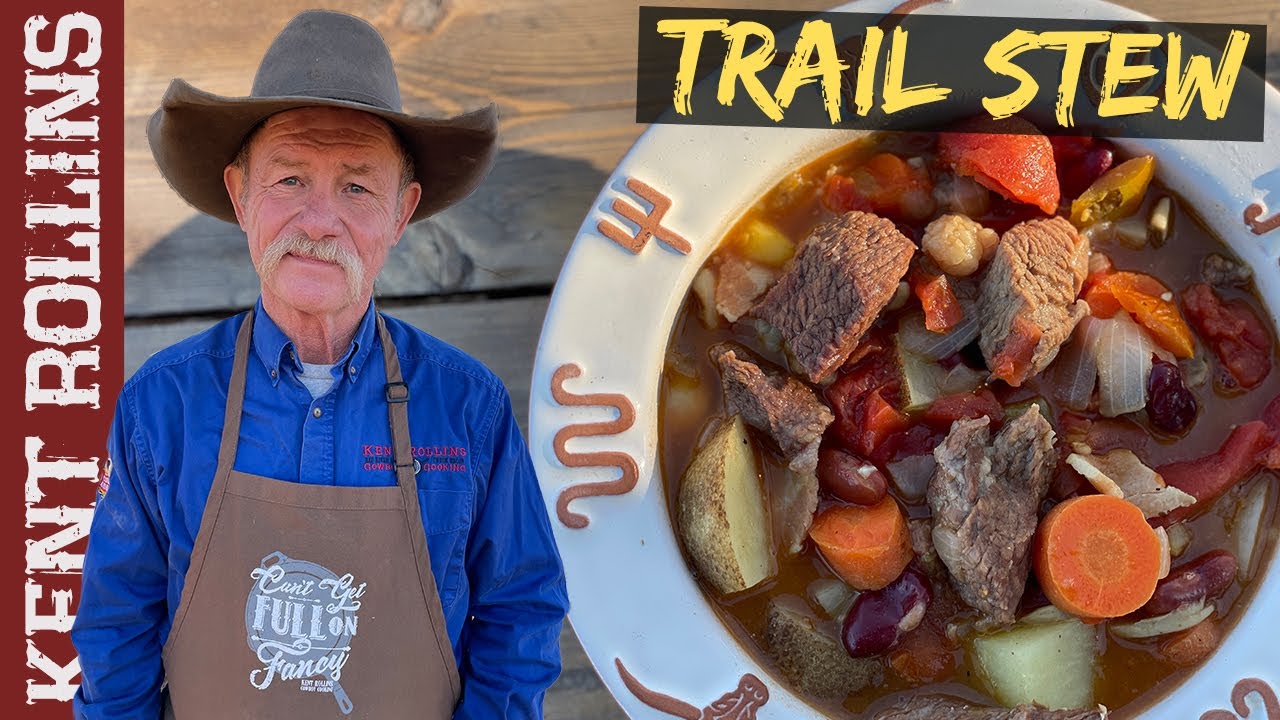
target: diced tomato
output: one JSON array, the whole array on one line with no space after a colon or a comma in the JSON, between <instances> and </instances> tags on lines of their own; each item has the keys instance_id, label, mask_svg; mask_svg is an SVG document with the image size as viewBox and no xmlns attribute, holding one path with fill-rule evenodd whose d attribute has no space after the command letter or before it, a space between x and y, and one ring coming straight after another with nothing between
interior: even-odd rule
<instances>
[{"instance_id":1,"label":"diced tomato","mask_svg":"<svg viewBox=\"0 0 1280 720\"><path fill-rule=\"evenodd\" d=\"M851 370L842 374L826 389L824 394L835 416L831 431L839 444L853 453L866 457L870 457L870 450L883 439L883 432L868 434L869 422L892 420L891 414L879 419L875 416L885 413L882 406L893 407L885 398L896 396L900 383L898 372L885 351L870 355ZM869 398L873 393L877 397L873 403ZM871 409L870 420L868 414L869 404Z\"/></svg>"},{"instance_id":2,"label":"diced tomato","mask_svg":"<svg viewBox=\"0 0 1280 720\"><path fill-rule=\"evenodd\" d=\"M907 429L911 423L908 417L883 398L879 389L875 389L866 394L860 406L860 430L855 450L866 456L877 455L876 451L885 439L889 436Z\"/></svg>"},{"instance_id":3,"label":"diced tomato","mask_svg":"<svg viewBox=\"0 0 1280 720\"><path fill-rule=\"evenodd\" d=\"M990 389L985 387L975 391L944 396L937 399L925 410L922 417L925 423L935 427L949 428L954 421L961 419L973 419L984 416L997 423L1003 418L1003 408Z\"/></svg>"},{"instance_id":4,"label":"diced tomato","mask_svg":"<svg viewBox=\"0 0 1280 720\"><path fill-rule=\"evenodd\" d=\"M925 327L934 332L945 332L956 326L963 318L963 311L946 274L932 275L922 272L912 272L911 277L912 290L920 301L924 312Z\"/></svg>"},{"instance_id":5,"label":"diced tomato","mask_svg":"<svg viewBox=\"0 0 1280 720\"><path fill-rule=\"evenodd\" d=\"M1188 318L1202 338L1214 352L1220 362L1240 386L1247 389L1258 385L1270 373L1272 339L1267 329L1249 305L1243 300L1224 302L1212 287L1202 282L1183 290L1182 299Z\"/></svg>"},{"instance_id":6,"label":"diced tomato","mask_svg":"<svg viewBox=\"0 0 1280 720\"><path fill-rule=\"evenodd\" d=\"M1252 421L1235 427L1217 452L1197 459L1171 463L1155 468L1166 483L1180 489L1196 498L1196 504L1175 510L1159 518L1161 525L1172 524L1199 513L1212 501L1249 475L1272 455L1277 443L1277 436L1265 421Z\"/></svg>"},{"instance_id":7,"label":"diced tomato","mask_svg":"<svg viewBox=\"0 0 1280 720\"><path fill-rule=\"evenodd\" d=\"M972 176L982 185L1008 198L1039 207L1044 213L1053 215L1057 210L1061 198L1052 144L1031 122L1014 117L997 121L985 117L962 125L963 132L941 133L939 140L939 158L951 165L958 174ZM992 131L997 129L1021 134L1008 134Z\"/></svg>"},{"instance_id":8,"label":"diced tomato","mask_svg":"<svg viewBox=\"0 0 1280 720\"><path fill-rule=\"evenodd\" d=\"M869 212L873 210L871 202L859 193L858 188L851 177L835 174L829 177L824 189L823 202L826 207L834 212L842 213L854 210Z\"/></svg>"},{"instance_id":9,"label":"diced tomato","mask_svg":"<svg viewBox=\"0 0 1280 720\"><path fill-rule=\"evenodd\" d=\"M926 219L933 213L932 182L927 169L914 167L896 155L889 153L878 153L846 175L833 175L828 179L823 196L824 204L834 212L841 213L853 210L868 211L903 217L917 222Z\"/></svg>"},{"instance_id":10,"label":"diced tomato","mask_svg":"<svg viewBox=\"0 0 1280 720\"><path fill-rule=\"evenodd\" d=\"M1011 386L1019 387L1029 374L1034 353L1042 335L1042 329L1023 315L1017 315L1014 320L1010 331L1002 348L993 359L991 370L994 377L1001 379Z\"/></svg>"},{"instance_id":11,"label":"diced tomato","mask_svg":"<svg viewBox=\"0 0 1280 720\"><path fill-rule=\"evenodd\" d=\"M1112 318L1121 308L1131 314L1136 322L1148 330L1159 345L1181 359L1194 357L1194 339L1190 329L1174 302L1163 297L1171 292L1158 280L1148 274L1122 271L1109 273L1095 281L1084 295L1093 315L1102 318Z\"/></svg>"}]
</instances>

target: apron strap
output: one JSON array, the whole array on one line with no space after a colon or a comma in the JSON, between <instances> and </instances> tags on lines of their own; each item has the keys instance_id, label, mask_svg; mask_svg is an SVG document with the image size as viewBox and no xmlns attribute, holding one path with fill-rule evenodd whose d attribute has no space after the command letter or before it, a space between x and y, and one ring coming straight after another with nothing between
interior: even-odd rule
<instances>
[{"instance_id":1,"label":"apron strap","mask_svg":"<svg viewBox=\"0 0 1280 720\"><path fill-rule=\"evenodd\" d=\"M377 327L382 347L387 379L385 394L392 437L397 480L402 490L406 490L406 504L409 499L407 492L412 490L415 507L417 490L416 473L416 463L412 455L407 406L409 398L409 389L403 378L397 352L383 318L380 313L377 317Z\"/></svg>"},{"instance_id":2,"label":"apron strap","mask_svg":"<svg viewBox=\"0 0 1280 720\"><path fill-rule=\"evenodd\" d=\"M419 580L435 630L436 642L452 688L455 707L461 695L461 683L456 663L446 630L446 625L430 561L417 491L416 470L417 463L412 456L408 414L409 389L404 381L396 349L382 315L377 314L377 327L382 347L387 379L385 393L393 442L397 480L403 496L409 533L420 575Z\"/></svg>"},{"instance_id":3,"label":"apron strap","mask_svg":"<svg viewBox=\"0 0 1280 720\"><path fill-rule=\"evenodd\" d=\"M229 384L216 473L210 493L210 497L220 496L235 462L242 414L248 362L254 321L254 309L250 309L237 335L232 373Z\"/></svg>"}]
</instances>

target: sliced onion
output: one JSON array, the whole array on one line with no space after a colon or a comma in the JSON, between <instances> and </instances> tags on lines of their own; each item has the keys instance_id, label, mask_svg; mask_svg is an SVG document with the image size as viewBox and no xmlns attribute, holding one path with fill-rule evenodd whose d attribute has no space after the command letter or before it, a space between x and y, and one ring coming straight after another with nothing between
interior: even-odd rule
<instances>
[{"instance_id":1,"label":"sliced onion","mask_svg":"<svg viewBox=\"0 0 1280 720\"><path fill-rule=\"evenodd\" d=\"M1096 350L1101 332L1109 322L1092 317L1084 317L1077 326L1068 345L1056 360L1057 395L1067 407L1077 411L1086 409L1092 396L1097 378L1097 367Z\"/></svg>"},{"instance_id":2,"label":"sliced onion","mask_svg":"<svg viewBox=\"0 0 1280 720\"><path fill-rule=\"evenodd\" d=\"M939 360L954 354L975 340L979 336L980 328L976 312L971 312L966 314L956 326L944 333L935 333L925 328L923 314L913 313L903 318L899 324L899 338L904 349L932 360Z\"/></svg>"},{"instance_id":3,"label":"sliced onion","mask_svg":"<svg viewBox=\"0 0 1280 720\"><path fill-rule=\"evenodd\" d=\"M1237 540L1238 574L1241 580L1247 582L1252 575L1253 557L1260 543L1260 530L1268 495L1269 481L1267 477L1262 477L1252 488L1234 518L1232 530Z\"/></svg>"},{"instance_id":4,"label":"sliced onion","mask_svg":"<svg viewBox=\"0 0 1280 720\"><path fill-rule=\"evenodd\" d=\"M1151 370L1151 344L1139 326L1129 320L1126 313L1119 312L1101 333L1097 348L1097 358L1099 382L1099 413L1106 417L1114 417L1142 409L1146 403L1146 389Z\"/></svg>"},{"instance_id":5,"label":"sliced onion","mask_svg":"<svg viewBox=\"0 0 1280 720\"><path fill-rule=\"evenodd\" d=\"M1213 604L1206 604L1202 600L1182 605L1170 613L1129 623L1111 625L1110 630L1113 634L1123 638L1132 639L1149 638L1181 631L1193 627L1212 615L1215 609Z\"/></svg>"},{"instance_id":6,"label":"sliced onion","mask_svg":"<svg viewBox=\"0 0 1280 720\"><path fill-rule=\"evenodd\" d=\"M830 617L834 619L843 617L858 594L855 590L842 581L830 578L821 578L814 581L808 586L807 591L811 599Z\"/></svg>"},{"instance_id":7,"label":"sliced onion","mask_svg":"<svg viewBox=\"0 0 1280 720\"><path fill-rule=\"evenodd\" d=\"M1182 555L1190 544L1193 538L1191 531L1184 523L1176 523L1167 527L1167 535L1169 540L1171 556L1176 558Z\"/></svg>"},{"instance_id":8,"label":"sliced onion","mask_svg":"<svg viewBox=\"0 0 1280 720\"><path fill-rule=\"evenodd\" d=\"M1156 527L1155 532L1160 542L1161 554L1161 562L1158 579L1164 579L1169 574L1171 567L1171 558L1170 541L1166 530L1162 527Z\"/></svg>"}]
</instances>

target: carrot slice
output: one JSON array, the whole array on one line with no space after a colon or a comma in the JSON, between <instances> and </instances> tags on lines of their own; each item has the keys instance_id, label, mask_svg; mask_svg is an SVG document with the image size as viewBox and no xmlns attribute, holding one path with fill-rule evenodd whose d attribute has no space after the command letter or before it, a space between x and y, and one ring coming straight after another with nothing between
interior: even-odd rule
<instances>
[{"instance_id":1,"label":"carrot slice","mask_svg":"<svg viewBox=\"0 0 1280 720\"><path fill-rule=\"evenodd\" d=\"M913 557L908 527L902 511L892 497L887 496L877 504L870 506L831 506L817 515L809 532L827 563L844 581L857 590L877 590L883 588L899 576Z\"/></svg>"},{"instance_id":2,"label":"carrot slice","mask_svg":"<svg viewBox=\"0 0 1280 720\"><path fill-rule=\"evenodd\" d=\"M1053 604L1063 611L1082 618L1094 619L1124 616L1143 606L1153 595L1160 571L1162 553L1158 537L1136 505L1120 498L1100 494L1075 497L1057 505L1041 520L1036 534L1033 553L1033 567L1042 589Z\"/></svg>"}]
</instances>

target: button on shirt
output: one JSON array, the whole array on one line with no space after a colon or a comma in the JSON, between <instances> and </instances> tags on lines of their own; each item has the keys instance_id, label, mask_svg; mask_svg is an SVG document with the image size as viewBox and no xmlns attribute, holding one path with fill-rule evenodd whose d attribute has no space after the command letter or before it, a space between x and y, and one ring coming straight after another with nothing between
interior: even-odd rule
<instances>
[{"instance_id":1,"label":"button on shirt","mask_svg":"<svg viewBox=\"0 0 1280 720\"><path fill-rule=\"evenodd\" d=\"M390 316L386 319L410 393L410 428L421 509L431 561L464 691L454 718L540 718L544 691L560 674L558 636L568 604L561 563L527 450L502 382L474 358ZM81 659L82 683L74 703L77 718L160 717L163 674L161 655L179 600L215 468L236 336L245 315L238 315L156 354L126 383L117 402L108 448L112 464L107 493L98 500L84 566L83 588L72 638ZM333 368L334 386L314 399L297 377L300 367L292 344L258 303L235 470L280 480L322 485L385 486L396 485L385 391L386 377L372 302L346 355Z\"/></svg>"}]
</instances>

